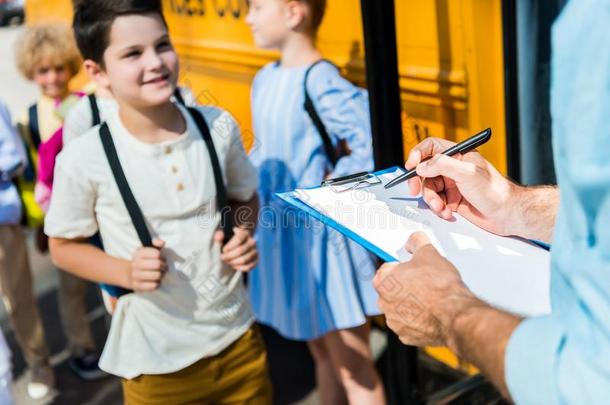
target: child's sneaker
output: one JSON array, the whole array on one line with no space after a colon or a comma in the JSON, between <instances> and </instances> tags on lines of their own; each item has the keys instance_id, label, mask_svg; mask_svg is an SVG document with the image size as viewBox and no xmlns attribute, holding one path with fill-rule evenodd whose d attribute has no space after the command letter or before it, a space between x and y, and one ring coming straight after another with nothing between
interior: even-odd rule
<instances>
[{"instance_id":1,"label":"child's sneaker","mask_svg":"<svg viewBox=\"0 0 610 405\"><path fill-rule=\"evenodd\" d=\"M82 379L90 381L99 379L106 376L107 374L99 368L98 364L99 360L99 356L93 352L85 352L83 355L71 357L68 362L71 369L76 374Z\"/></svg>"},{"instance_id":2,"label":"child's sneaker","mask_svg":"<svg viewBox=\"0 0 610 405\"><path fill-rule=\"evenodd\" d=\"M33 399L39 399L43 398L49 394L54 386L55 382L54 371L49 365L43 363L43 365L32 367L31 372L31 379L27 386L28 395Z\"/></svg>"}]
</instances>

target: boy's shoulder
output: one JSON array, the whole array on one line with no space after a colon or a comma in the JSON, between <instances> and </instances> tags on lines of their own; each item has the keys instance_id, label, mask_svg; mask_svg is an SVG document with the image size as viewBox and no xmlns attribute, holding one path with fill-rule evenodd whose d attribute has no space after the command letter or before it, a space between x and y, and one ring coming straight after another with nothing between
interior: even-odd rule
<instances>
[{"instance_id":1,"label":"boy's shoulder","mask_svg":"<svg viewBox=\"0 0 610 405\"><path fill-rule=\"evenodd\" d=\"M70 109L67 113L65 120L65 122L70 121L74 121L87 120L87 123L91 122L91 111L90 102L88 97L81 97Z\"/></svg>"},{"instance_id":2,"label":"boy's shoulder","mask_svg":"<svg viewBox=\"0 0 610 405\"><path fill-rule=\"evenodd\" d=\"M106 159L100 136L100 124L88 129L85 133L75 138L65 146L58 157L67 164L83 167L95 163L100 159ZM213 137L223 139L230 139L232 136L226 136L234 133L237 126L237 122L231 113L221 108L214 106L203 106L199 105L194 108L203 115ZM108 122L110 126L117 125L116 121L119 117L111 117Z\"/></svg>"},{"instance_id":3,"label":"boy's shoulder","mask_svg":"<svg viewBox=\"0 0 610 405\"><path fill-rule=\"evenodd\" d=\"M194 108L202 114L211 132L212 136L220 132L221 135L233 131L238 124L234 116L228 111L216 106L210 105L199 105L190 108Z\"/></svg>"},{"instance_id":4,"label":"boy's shoulder","mask_svg":"<svg viewBox=\"0 0 610 405\"><path fill-rule=\"evenodd\" d=\"M191 108L195 108L203 113L206 118L213 121L221 117L229 117L234 119L233 115L227 110L216 105L198 105Z\"/></svg>"},{"instance_id":5,"label":"boy's shoulder","mask_svg":"<svg viewBox=\"0 0 610 405\"><path fill-rule=\"evenodd\" d=\"M90 112L90 107L89 109L90 104L89 99L87 95L81 97L73 104L68 113L68 115L80 112L81 113L86 110Z\"/></svg>"},{"instance_id":6,"label":"boy's shoulder","mask_svg":"<svg viewBox=\"0 0 610 405\"><path fill-rule=\"evenodd\" d=\"M99 134L100 125L90 128L80 136L77 137L67 144L64 147L58 156L62 163L74 166L83 167L92 162L104 156L103 148Z\"/></svg>"}]
</instances>

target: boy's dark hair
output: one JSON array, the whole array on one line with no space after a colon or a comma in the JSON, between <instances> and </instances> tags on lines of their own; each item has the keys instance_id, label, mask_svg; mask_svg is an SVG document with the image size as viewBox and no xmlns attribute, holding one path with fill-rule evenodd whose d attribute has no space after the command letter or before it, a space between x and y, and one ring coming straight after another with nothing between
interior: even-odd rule
<instances>
[{"instance_id":1,"label":"boy's dark hair","mask_svg":"<svg viewBox=\"0 0 610 405\"><path fill-rule=\"evenodd\" d=\"M77 45L84 59L89 59L103 66L103 55L109 44L109 37L112 24L117 17L132 14L137 14L158 13L167 27L167 24L163 16L161 0L74 0L74 6L73 29Z\"/></svg>"}]
</instances>

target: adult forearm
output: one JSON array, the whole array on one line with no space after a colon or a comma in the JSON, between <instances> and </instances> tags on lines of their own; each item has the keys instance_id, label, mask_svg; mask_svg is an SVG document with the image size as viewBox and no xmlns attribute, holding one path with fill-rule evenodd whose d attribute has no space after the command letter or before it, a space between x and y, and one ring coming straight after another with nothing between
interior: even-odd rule
<instances>
[{"instance_id":1,"label":"adult forearm","mask_svg":"<svg viewBox=\"0 0 610 405\"><path fill-rule=\"evenodd\" d=\"M533 239L545 242L551 242L557 214L559 206L559 188L555 186L515 186L515 194L509 203L512 205L511 214L508 220L510 224L508 228L511 234L529 239Z\"/></svg>"},{"instance_id":2,"label":"adult forearm","mask_svg":"<svg viewBox=\"0 0 610 405\"><path fill-rule=\"evenodd\" d=\"M519 317L493 308L475 298L470 298L463 308L454 318L449 330L448 343L450 348L462 359L474 364L500 391L505 397L509 396L504 373L505 364L504 359L506 347L512 333L521 321Z\"/></svg>"},{"instance_id":3,"label":"adult forearm","mask_svg":"<svg viewBox=\"0 0 610 405\"><path fill-rule=\"evenodd\" d=\"M126 260L116 258L109 255L100 249L89 243L85 240L80 241L57 238L49 238L49 246L51 255L53 262L58 268L76 275L86 280L113 285L125 288L131 288L130 271L130 262Z\"/></svg>"}]
</instances>

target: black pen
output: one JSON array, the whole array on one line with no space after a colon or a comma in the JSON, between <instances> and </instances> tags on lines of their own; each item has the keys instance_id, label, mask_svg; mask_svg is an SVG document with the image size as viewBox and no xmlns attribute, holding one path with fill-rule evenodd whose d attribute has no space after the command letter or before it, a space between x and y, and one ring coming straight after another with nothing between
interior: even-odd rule
<instances>
[{"instance_id":1,"label":"black pen","mask_svg":"<svg viewBox=\"0 0 610 405\"><path fill-rule=\"evenodd\" d=\"M447 156L452 156L459 153L463 154L468 152L487 142L491 137L492 132L490 128L488 128L440 153ZM383 186L386 190L407 180L417 176L416 168L414 168L395 178ZM428 160L429 158L424 160Z\"/></svg>"}]
</instances>

